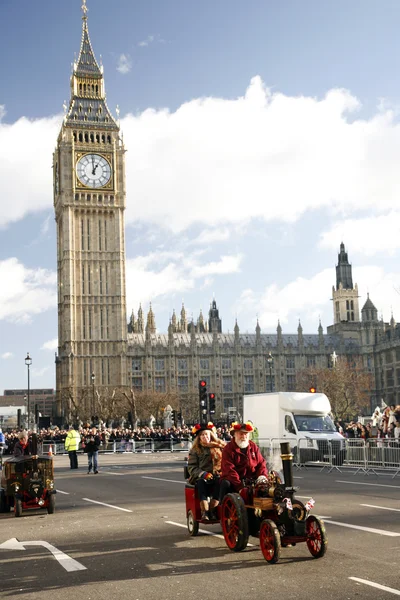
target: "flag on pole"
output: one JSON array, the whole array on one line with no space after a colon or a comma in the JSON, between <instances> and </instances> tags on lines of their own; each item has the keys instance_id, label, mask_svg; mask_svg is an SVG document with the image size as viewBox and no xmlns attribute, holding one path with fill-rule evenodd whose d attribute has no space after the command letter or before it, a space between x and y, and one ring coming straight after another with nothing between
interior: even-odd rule
<instances>
[{"instance_id":1,"label":"flag on pole","mask_svg":"<svg viewBox=\"0 0 400 600\"><path fill-rule=\"evenodd\" d=\"M305 505L305 507L307 511L311 510L315 504L315 501L312 497Z\"/></svg>"}]
</instances>

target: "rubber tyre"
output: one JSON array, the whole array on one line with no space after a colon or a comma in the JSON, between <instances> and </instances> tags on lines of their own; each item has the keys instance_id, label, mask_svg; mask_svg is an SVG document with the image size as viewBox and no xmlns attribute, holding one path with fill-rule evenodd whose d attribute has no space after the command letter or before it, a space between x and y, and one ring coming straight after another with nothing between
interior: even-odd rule
<instances>
[{"instance_id":1,"label":"rubber tyre","mask_svg":"<svg viewBox=\"0 0 400 600\"><path fill-rule=\"evenodd\" d=\"M199 529L199 525L198 521L196 521L193 514L191 510L189 510L187 516L187 525L188 531L190 536L197 536L198 534Z\"/></svg>"},{"instance_id":2,"label":"rubber tyre","mask_svg":"<svg viewBox=\"0 0 400 600\"><path fill-rule=\"evenodd\" d=\"M15 517L21 517L22 515L22 501L19 499L15 498L14 503L14 509Z\"/></svg>"},{"instance_id":3,"label":"rubber tyre","mask_svg":"<svg viewBox=\"0 0 400 600\"><path fill-rule=\"evenodd\" d=\"M281 550L281 543L280 534L277 526L272 520L264 519L261 524L259 536L260 542L260 547L263 555L266 561L271 564L275 564L279 561Z\"/></svg>"},{"instance_id":4,"label":"rubber tyre","mask_svg":"<svg viewBox=\"0 0 400 600\"><path fill-rule=\"evenodd\" d=\"M312 556L317 559L322 557L325 555L327 548L327 544L328 542L325 527L323 521L314 515L310 515L306 520L307 546Z\"/></svg>"},{"instance_id":5,"label":"rubber tyre","mask_svg":"<svg viewBox=\"0 0 400 600\"><path fill-rule=\"evenodd\" d=\"M10 511L10 506L8 502L7 503L7 498L4 492L4 490L0 490L0 513L6 513Z\"/></svg>"},{"instance_id":6,"label":"rubber tyre","mask_svg":"<svg viewBox=\"0 0 400 600\"><path fill-rule=\"evenodd\" d=\"M233 493L225 495L221 508L221 524L225 541L229 549L235 552L243 551L247 546L249 536L247 512L243 498L238 494Z\"/></svg>"},{"instance_id":7,"label":"rubber tyre","mask_svg":"<svg viewBox=\"0 0 400 600\"><path fill-rule=\"evenodd\" d=\"M48 514L54 514L55 510L56 503L56 499L54 494L49 495L49 499L47 509Z\"/></svg>"}]
</instances>

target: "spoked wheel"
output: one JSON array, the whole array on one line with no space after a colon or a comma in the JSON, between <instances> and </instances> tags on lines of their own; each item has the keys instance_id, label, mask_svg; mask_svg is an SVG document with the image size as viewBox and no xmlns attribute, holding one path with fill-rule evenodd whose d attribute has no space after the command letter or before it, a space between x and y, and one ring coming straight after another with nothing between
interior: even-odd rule
<instances>
[{"instance_id":1,"label":"spoked wheel","mask_svg":"<svg viewBox=\"0 0 400 600\"><path fill-rule=\"evenodd\" d=\"M327 549L327 545L328 541L324 524L322 520L312 515L311 515L306 519L307 546L311 554L314 558L318 558L323 557Z\"/></svg>"},{"instance_id":2,"label":"spoked wheel","mask_svg":"<svg viewBox=\"0 0 400 600\"><path fill-rule=\"evenodd\" d=\"M51 494L49 498L49 500L47 508L48 514L54 514L55 510L55 495L53 494Z\"/></svg>"},{"instance_id":3,"label":"spoked wheel","mask_svg":"<svg viewBox=\"0 0 400 600\"><path fill-rule=\"evenodd\" d=\"M272 520L266 519L261 522L259 537L260 541L260 547L263 555L266 561L272 564L277 563L280 557L281 547L280 533L275 523Z\"/></svg>"},{"instance_id":4,"label":"spoked wheel","mask_svg":"<svg viewBox=\"0 0 400 600\"><path fill-rule=\"evenodd\" d=\"M196 536L198 533L199 529L199 525L198 521L196 521L193 514L191 510L189 510L187 516L187 525L188 531L190 536Z\"/></svg>"},{"instance_id":5,"label":"spoked wheel","mask_svg":"<svg viewBox=\"0 0 400 600\"><path fill-rule=\"evenodd\" d=\"M15 499L14 504L14 509L15 517L21 517L22 515L22 501L19 499Z\"/></svg>"},{"instance_id":6,"label":"spoked wheel","mask_svg":"<svg viewBox=\"0 0 400 600\"><path fill-rule=\"evenodd\" d=\"M247 513L243 499L239 494L232 494L234 493L225 495L221 509L221 523L226 545L233 551L238 552L244 550L247 545L249 536L248 529L248 524Z\"/></svg>"}]
</instances>

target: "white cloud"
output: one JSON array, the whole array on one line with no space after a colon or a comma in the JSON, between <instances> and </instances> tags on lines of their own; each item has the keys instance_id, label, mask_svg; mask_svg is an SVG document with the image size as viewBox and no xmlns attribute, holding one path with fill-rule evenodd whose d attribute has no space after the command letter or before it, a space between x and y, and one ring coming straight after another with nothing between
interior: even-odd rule
<instances>
[{"instance_id":1,"label":"white cloud","mask_svg":"<svg viewBox=\"0 0 400 600\"><path fill-rule=\"evenodd\" d=\"M127 306L136 308L140 303L144 304L148 302L167 297L176 298L196 287L201 288L210 284L210 276L237 273L240 269L242 257L238 255L234 256L221 256L219 261L201 262L202 253L158 252L128 260L126 265L127 279Z\"/></svg>"},{"instance_id":2,"label":"white cloud","mask_svg":"<svg viewBox=\"0 0 400 600\"><path fill-rule=\"evenodd\" d=\"M400 211L390 211L387 215L372 216L356 219L348 219L334 222L329 230L322 233L320 237L319 247L337 250L339 240L348 240L351 244L351 253L372 256L382 252L386 254L393 255L400 247Z\"/></svg>"},{"instance_id":3,"label":"white cloud","mask_svg":"<svg viewBox=\"0 0 400 600\"><path fill-rule=\"evenodd\" d=\"M380 109L369 119L354 119L359 103L347 90L330 90L323 98L293 97L271 92L258 77L254 77L244 95L236 99L210 98L195 99L182 105L175 111L149 109L138 115L128 114L121 122L126 147L127 195L126 223L146 223L181 232L193 224L206 222L210 230L223 226L224 230L248 223L252 219L279 222L295 222L306 212L324 208L337 218L351 219L366 210L370 216L385 215L400 208L400 175L397 162L397 152L400 142L400 127L395 121L395 111ZM59 116L32 121L22 118L12 125L0 123L0 197L13 200L0 205L0 226L22 218L29 212L52 207L52 184L51 155L56 142L61 120Z\"/></svg>"},{"instance_id":4,"label":"white cloud","mask_svg":"<svg viewBox=\"0 0 400 600\"><path fill-rule=\"evenodd\" d=\"M132 67L132 63L131 59L129 55L122 53L118 58L117 69L120 73L124 75L130 72Z\"/></svg>"},{"instance_id":5,"label":"white cloud","mask_svg":"<svg viewBox=\"0 0 400 600\"><path fill-rule=\"evenodd\" d=\"M33 315L41 313L55 306L57 301L56 292L56 273L43 269L28 269L15 258L0 261L0 280L2 283L2 292L0 296L0 319L16 322L30 322Z\"/></svg>"},{"instance_id":6,"label":"white cloud","mask_svg":"<svg viewBox=\"0 0 400 600\"><path fill-rule=\"evenodd\" d=\"M0 104L0 123L1 121L4 117L6 113L5 106Z\"/></svg>"},{"instance_id":7,"label":"white cloud","mask_svg":"<svg viewBox=\"0 0 400 600\"><path fill-rule=\"evenodd\" d=\"M42 345L41 349L54 351L57 350L58 346L58 338L55 338L46 342Z\"/></svg>"},{"instance_id":8,"label":"white cloud","mask_svg":"<svg viewBox=\"0 0 400 600\"><path fill-rule=\"evenodd\" d=\"M55 146L61 123L61 116L44 119L30 120L23 117L13 124L7 124L0 122L0 196L2 200L0 208L0 227L23 218L29 213L52 208L52 153ZM21 145L21 140L25 141Z\"/></svg>"},{"instance_id":9,"label":"white cloud","mask_svg":"<svg viewBox=\"0 0 400 600\"><path fill-rule=\"evenodd\" d=\"M3 359L6 360L14 357L14 354L11 352L6 352L1 355L2 360Z\"/></svg>"},{"instance_id":10,"label":"white cloud","mask_svg":"<svg viewBox=\"0 0 400 600\"><path fill-rule=\"evenodd\" d=\"M274 283L267 286L260 294L250 289L243 290L236 303L235 310L238 317L253 313L255 319L257 312L261 328L271 331L276 329L278 319L285 330L294 333L300 316L304 331L310 333L320 317L324 327L334 322L332 304L327 302L327 291L332 289L332 268L317 273L309 279L299 277L281 287ZM384 321L389 321L391 316L386 307L391 306L395 315L400 313L400 282L400 273L385 273L383 268L375 266L364 266L353 269L353 284L357 283L360 295L360 319L361 310L369 292L372 301L378 310L379 316L383 306L387 312L383 314Z\"/></svg>"},{"instance_id":11,"label":"white cloud","mask_svg":"<svg viewBox=\"0 0 400 600\"><path fill-rule=\"evenodd\" d=\"M40 369L38 368L32 368L32 376L36 378L39 378L49 371L49 367L44 367Z\"/></svg>"},{"instance_id":12,"label":"white cloud","mask_svg":"<svg viewBox=\"0 0 400 600\"><path fill-rule=\"evenodd\" d=\"M148 35L146 39L139 42L138 41L138 46L141 47L146 47L155 41L155 36L153 35Z\"/></svg>"}]
</instances>

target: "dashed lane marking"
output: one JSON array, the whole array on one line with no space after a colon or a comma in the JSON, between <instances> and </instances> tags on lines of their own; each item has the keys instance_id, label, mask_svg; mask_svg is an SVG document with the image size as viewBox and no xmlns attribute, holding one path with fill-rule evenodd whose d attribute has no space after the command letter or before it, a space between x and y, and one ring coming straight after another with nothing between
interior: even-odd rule
<instances>
[{"instance_id":1,"label":"dashed lane marking","mask_svg":"<svg viewBox=\"0 0 400 600\"><path fill-rule=\"evenodd\" d=\"M57 493L63 494L65 495L69 495L70 493L57 489L57 491L56 489Z\"/></svg>"},{"instance_id":2,"label":"dashed lane marking","mask_svg":"<svg viewBox=\"0 0 400 600\"><path fill-rule=\"evenodd\" d=\"M385 536L394 537L400 537L400 533L391 532L389 531L372 528L355 525L325 519L325 523L331 524L343 527L348 528L364 531L369 533L373 533Z\"/></svg>"},{"instance_id":3,"label":"dashed lane marking","mask_svg":"<svg viewBox=\"0 0 400 600\"><path fill-rule=\"evenodd\" d=\"M220 538L220 539L224 539L224 536L221 534L217 534L213 532L203 529L199 528L199 532L203 533L204 534ZM165 521L166 523L186 529L187 529L187 526L183 524L171 521ZM248 543L247 546L254 546L254 544Z\"/></svg>"},{"instance_id":4,"label":"dashed lane marking","mask_svg":"<svg viewBox=\"0 0 400 600\"><path fill-rule=\"evenodd\" d=\"M142 476L142 478L147 479L162 481L174 483L185 484L186 482L185 480L181 481L182 480L173 480L160 478L147 476Z\"/></svg>"},{"instance_id":5,"label":"dashed lane marking","mask_svg":"<svg viewBox=\"0 0 400 600\"><path fill-rule=\"evenodd\" d=\"M393 508L380 506L376 505L362 504L359 505L361 506L368 507L385 510L400 512L400 509Z\"/></svg>"},{"instance_id":6,"label":"dashed lane marking","mask_svg":"<svg viewBox=\"0 0 400 600\"><path fill-rule=\"evenodd\" d=\"M349 577L349 579L354 581L360 583L379 589L393 594L399 596L400 596L400 590L398 590L367 580L355 577Z\"/></svg>"},{"instance_id":7,"label":"dashed lane marking","mask_svg":"<svg viewBox=\"0 0 400 600\"><path fill-rule=\"evenodd\" d=\"M105 503L98 501L93 500L88 498L83 498L83 500L96 504L97 504L111 508L126 512L132 513L134 511L127 509L123 508L113 505Z\"/></svg>"},{"instance_id":8,"label":"dashed lane marking","mask_svg":"<svg viewBox=\"0 0 400 600\"><path fill-rule=\"evenodd\" d=\"M348 481L340 480L336 480L336 482L354 485L361 485L370 486L385 487L399 489L400 489L400 486L389 485L387 484L370 483L362 482Z\"/></svg>"}]
</instances>

